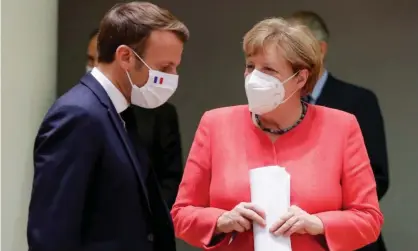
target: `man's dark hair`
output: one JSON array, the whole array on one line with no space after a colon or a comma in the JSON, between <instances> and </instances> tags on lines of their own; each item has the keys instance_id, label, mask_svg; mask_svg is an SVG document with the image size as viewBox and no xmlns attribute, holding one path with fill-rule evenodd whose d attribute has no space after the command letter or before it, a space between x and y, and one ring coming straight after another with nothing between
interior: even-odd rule
<instances>
[{"instance_id":1,"label":"man's dark hair","mask_svg":"<svg viewBox=\"0 0 418 251\"><path fill-rule=\"evenodd\" d=\"M189 37L189 32L186 26L175 17L168 11L148 2L130 2L116 5L105 15L100 24L98 39L98 62L105 63L109 63L113 62L116 49L121 45L128 45L141 55L145 48L145 43L151 32L155 30L162 30L171 31L175 33L181 41L186 42Z\"/></svg>"},{"instance_id":2,"label":"man's dark hair","mask_svg":"<svg viewBox=\"0 0 418 251\"><path fill-rule=\"evenodd\" d=\"M89 41L93 39L97 34L98 36L99 30L99 28L96 28L90 32L89 37Z\"/></svg>"}]
</instances>

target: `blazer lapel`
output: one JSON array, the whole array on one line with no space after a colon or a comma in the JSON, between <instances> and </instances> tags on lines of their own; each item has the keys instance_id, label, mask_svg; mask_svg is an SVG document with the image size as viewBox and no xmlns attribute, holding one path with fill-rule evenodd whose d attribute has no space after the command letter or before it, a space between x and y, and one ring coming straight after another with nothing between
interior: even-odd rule
<instances>
[{"instance_id":1,"label":"blazer lapel","mask_svg":"<svg viewBox=\"0 0 418 251\"><path fill-rule=\"evenodd\" d=\"M142 188L143 194L145 196L148 208L151 212L151 208L149 200L148 193L146 185L146 177L142 177L140 170L141 167L132 145L129 141L127 134L123 125L122 120L120 116L117 112L105 90L103 88L91 74L86 74L81 80L81 82L93 91L93 92L104 106L107 108L109 116L117 130L118 134L122 141L133 165L138 179L140 183Z\"/></svg>"},{"instance_id":2,"label":"blazer lapel","mask_svg":"<svg viewBox=\"0 0 418 251\"><path fill-rule=\"evenodd\" d=\"M334 83L335 80L331 74L329 74L321 93L320 94L316 103L318 105L324 106L328 106L333 103L334 97L332 94L334 89L332 88L335 88Z\"/></svg>"}]
</instances>

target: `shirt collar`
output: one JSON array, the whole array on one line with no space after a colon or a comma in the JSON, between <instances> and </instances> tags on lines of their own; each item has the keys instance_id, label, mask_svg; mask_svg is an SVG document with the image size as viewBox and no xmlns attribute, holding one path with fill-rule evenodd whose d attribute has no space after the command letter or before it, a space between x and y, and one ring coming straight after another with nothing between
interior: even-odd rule
<instances>
[{"instance_id":1,"label":"shirt collar","mask_svg":"<svg viewBox=\"0 0 418 251\"><path fill-rule=\"evenodd\" d=\"M120 113L127 109L129 105L126 99L121 92L100 70L95 67L95 68L92 69L91 74L102 86L105 90L109 97L117 112Z\"/></svg>"},{"instance_id":2,"label":"shirt collar","mask_svg":"<svg viewBox=\"0 0 418 251\"><path fill-rule=\"evenodd\" d=\"M317 82L311 94L311 98L313 99L313 103L316 103L322 91L328 77L328 72L325 68L325 70L322 75Z\"/></svg>"}]
</instances>

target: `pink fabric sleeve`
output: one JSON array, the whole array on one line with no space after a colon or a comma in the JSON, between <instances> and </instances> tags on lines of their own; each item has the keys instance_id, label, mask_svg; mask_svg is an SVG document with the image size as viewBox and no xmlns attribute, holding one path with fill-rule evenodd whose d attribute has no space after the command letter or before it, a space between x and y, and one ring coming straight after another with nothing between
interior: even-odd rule
<instances>
[{"instance_id":1,"label":"pink fabric sleeve","mask_svg":"<svg viewBox=\"0 0 418 251\"><path fill-rule=\"evenodd\" d=\"M343 211L335 211L323 212L316 214L322 221L324 225L325 237L330 251L339 251L354 250L362 247L377 240L383 224L383 216L379 208L375 181L361 131L358 123L353 115L349 125L349 131L346 143L343 162L343 167L341 180L343 204Z\"/></svg>"},{"instance_id":2,"label":"pink fabric sleeve","mask_svg":"<svg viewBox=\"0 0 418 251\"><path fill-rule=\"evenodd\" d=\"M216 226L217 220L225 211L221 209L209 207L209 197L211 178L211 145L209 131L210 120L206 112L202 118L198 127L186 164L183 177L179 189L176 201L171 211L171 215L173 220L176 237L183 240L192 245L207 250L214 249L228 242L228 236L218 243L213 246L208 246L213 237Z\"/></svg>"}]
</instances>

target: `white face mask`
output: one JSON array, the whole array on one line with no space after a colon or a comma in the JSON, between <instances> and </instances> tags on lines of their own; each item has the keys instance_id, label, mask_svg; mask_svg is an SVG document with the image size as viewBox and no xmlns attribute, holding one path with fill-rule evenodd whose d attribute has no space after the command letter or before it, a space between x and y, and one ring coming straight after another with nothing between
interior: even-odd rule
<instances>
[{"instance_id":1,"label":"white face mask","mask_svg":"<svg viewBox=\"0 0 418 251\"><path fill-rule=\"evenodd\" d=\"M93 68L93 67L87 65L85 69L86 69L86 73L90 72Z\"/></svg>"},{"instance_id":2,"label":"white face mask","mask_svg":"<svg viewBox=\"0 0 418 251\"><path fill-rule=\"evenodd\" d=\"M131 96L131 103L144 108L151 109L158 107L165 103L174 93L177 89L179 76L174 74L170 74L154 70L151 69L145 62L137 53L133 51L133 52L137 57L149 70L149 76L148 80L144 86L139 87L133 83L130 76L128 72L126 71L127 76L132 87Z\"/></svg>"},{"instance_id":3,"label":"white face mask","mask_svg":"<svg viewBox=\"0 0 418 251\"><path fill-rule=\"evenodd\" d=\"M267 113L272 111L280 105L284 103L290 98L298 91L296 90L290 95L285 99L285 93L284 84L295 76L299 72L297 72L282 82L277 78L254 69L252 73L247 75L245 79L245 88L248 101L249 105L249 110L254 113L260 115Z\"/></svg>"}]
</instances>

